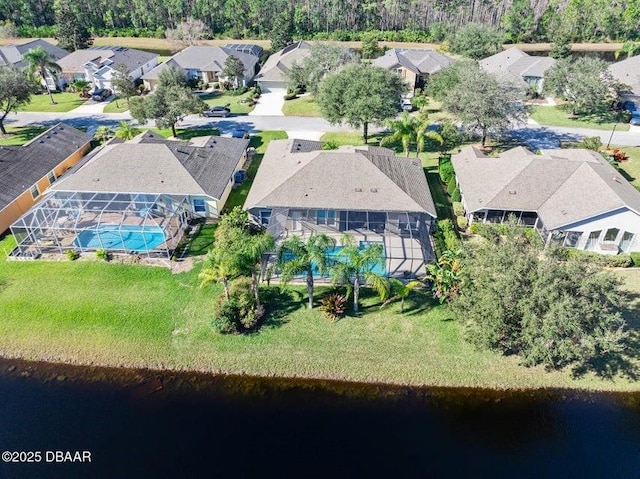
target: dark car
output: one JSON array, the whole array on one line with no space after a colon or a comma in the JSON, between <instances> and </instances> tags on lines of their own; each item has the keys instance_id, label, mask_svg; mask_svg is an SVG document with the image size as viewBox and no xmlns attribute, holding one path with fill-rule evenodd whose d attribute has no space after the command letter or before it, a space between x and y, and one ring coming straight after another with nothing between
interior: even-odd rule
<instances>
[{"instance_id":1,"label":"dark car","mask_svg":"<svg viewBox=\"0 0 640 479\"><path fill-rule=\"evenodd\" d=\"M107 89L96 89L91 95L92 100L95 101L99 102L103 101L108 98L112 94L111 90Z\"/></svg>"},{"instance_id":2,"label":"dark car","mask_svg":"<svg viewBox=\"0 0 640 479\"><path fill-rule=\"evenodd\" d=\"M217 106L204 111L203 110L203 115L207 117L228 117L231 113L230 109L228 107L224 106Z\"/></svg>"},{"instance_id":3,"label":"dark car","mask_svg":"<svg viewBox=\"0 0 640 479\"><path fill-rule=\"evenodd\" d=\"M622 105L623 110L625 110L630 112L634 112L638 109L637 108L636 104L632 101L625 101Z\"/></svg>"},{"instance_id":4,"label":"dark car","mask_svg":"<svg viewBox=\"0 0 640 479\"><path fill-rule=\"evenodd\" d=\"M231 136L234 138L241 138L245 139L249 138L249 134L247 130L242 128L237 128L232 131Z\"/></svg>"}]
</instances>

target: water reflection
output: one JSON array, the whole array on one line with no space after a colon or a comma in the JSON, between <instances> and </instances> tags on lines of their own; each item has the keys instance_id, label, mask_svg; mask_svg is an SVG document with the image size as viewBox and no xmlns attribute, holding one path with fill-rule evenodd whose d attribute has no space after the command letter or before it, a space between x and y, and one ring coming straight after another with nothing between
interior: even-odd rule
<instances>
[{"instance_id":1,"label":"water reflection","mask_svg":"<svg viewBox=\"0 0 640 479\"><path fill-rule=\"evenodd\" d=\"M238 378L211 378L207 376L76 369L45 366L24 370L30 366L20 362L17 369L0 377L0 450L92 450L92 464L0 464L1 478L26 477L373 477L591 477L640 478L640 412L638 395L577 394L572 392L502 393L462 390L392 388L348 384ZM8 365L0 360L0 371L7 371Z\"/></svg>"}]
</instances>

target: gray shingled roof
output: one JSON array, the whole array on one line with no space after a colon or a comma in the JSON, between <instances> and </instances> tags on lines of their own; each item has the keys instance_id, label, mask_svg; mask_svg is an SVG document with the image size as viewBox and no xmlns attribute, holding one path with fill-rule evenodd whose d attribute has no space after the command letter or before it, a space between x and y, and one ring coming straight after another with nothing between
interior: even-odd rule
<instances>
[{"instance_id":1,"label":"gray shingled roof","mask_svg":"<svg viewBox=\"0 0 640 479\"><path fill-rule=\"evenodd\" d=\"M187 195L206 195L217 199L221 197L245 151L250 140L213 137L203 146L194 146L185 142L164 140L146 132L128 142L108 145L74 174L56 184L54 189L64 191L105 191L112 192L182 194Z\"/></svg>"},{"instance_id":2,"label":"gray shingled roof","mask_svg":"<svg viewBox=\"0 0 640 479\"><path fill-rule=\"evenodd\" d=\"M6 147L0 147L0 210L3 209L57 166L83 146L90 142L91 136L70 126L60 123L40 135L24 146Z\"/></svg>"},{"instance_id":3,"label":"gray shingled roof","mask_svg":"<svg viewBox=\"0 0 640 479\"><path fill-rule=\"evenodd\" d=\"M278 140L270 142L243 208L270 207L345 209L371 211L395 211L424 212L436 217L435 208L420 161L412 158L376 155L366 150L349 147L327 151L292 152L292 146L297 140Z\"/></svg>"},{"instance_id":4,"label":"gray shingled roof","mask_svg":"<svg viewBox=\"0 0 640 479\"><path fill-rule=\"evenodd\" d=\"M114 68L118 65L122 64L126 65L130 73L159 55L158 54L129 48L115 46L113 47L94 47L87 49L77 50L57 61L63 72L64 73L84 73L85 70L84 65L89 62L94 62L98 65L108 65Z\"/></svg>"},{"instance_id":5,"label":"gray shingled roof","mask_svg":"<svg viewBox=\"0 0 640 479\"><path fill-rule=\"evenodd\" d=\"M556 150L543 150L541 155L535 155L523 148L512 149L494 158L486 157L469 146L451 158L468 212L486 209L536 211L548 229L555 229L590 218L603 213L626 207L640 213L640 193L597 153L589 150L576 149Z\"/></svg>"},{"instance_id":6,"label":"gray shingled roof","mask_svg":"<svg viewBox=\"0 0 640 479\"><path fill-rule=\"evenodd\" d=\"M480 66L487 72L500 76L521 81L526 77L536 77L543 78L546 71L554 65L556 61L553 58L541 56L531 56L517 48L513 47L479 61Z\"/></svg>"},{"instance_id":7,"label":"gray shingled roof","mask_svg":"<svg viewBox=\"0 0 640 479\"><path fill-rule=\"evenodd\" d=\"M28 66L27 62L23 61L23 55L33 48L40 47L47 51L54 60L58 60L70 54L69 52L41 39L37 39L18 45L8 45L0 47L0 66L5 65L12 65L19 69Z\"/></svg>"},{"instance_id":8,"label":"gray shingled roof","mask_svg":"<svg viewBox=\"0 0 640 479\"><path fill-rule=\"evenodd\" d=\"M175 66L185 70L191 69L202 71L209 71L218 73L222 71L227 58L232 55L241 60L245 68L245 76L253 76L259 57L250 53L239 51L233 48L214 46L190 46L176 54L164 63L159 65L142 76L143 80L157 80L161 71L168 65Z\"/></svg>"},{"instance_id":9,"label":"gray shingled roof","mask_svg":"<svg viewBox=\"0 0 640 479\"><path fill-rule=\"evenodd\" d=\"M454 59L438 52L434 50L426 49L389 49L383 56L376 59L373 63L376 66L388 69L397 67L401 65L410 70L418 74L434 74L454 62Z\"/></svg>"},{"instance_id":10,"label":"gray shingled roof","mask_svg":"<svg viewBox=\"0 0 640 479\"><path fill-rule=\"evenodd\" d=\"M303 41L298 41L271 55L262 67L255 79L262 81L275 81L280 82L287 81L287 74L293 63L299 63L311 53L311 45Z\"/></svg>"},{"instance_id":11,"label":"gray shingled roof","mask_svg":"<svg viewBox=\"0 0 640 479\"><path fill-rule=\"evenodd\" d=\"M634 56L612 64L608 68L608 70L617 81L623 84L630 86L632 90L635 94L640 95L640 56Z\"/></svg>"}]
</instances>

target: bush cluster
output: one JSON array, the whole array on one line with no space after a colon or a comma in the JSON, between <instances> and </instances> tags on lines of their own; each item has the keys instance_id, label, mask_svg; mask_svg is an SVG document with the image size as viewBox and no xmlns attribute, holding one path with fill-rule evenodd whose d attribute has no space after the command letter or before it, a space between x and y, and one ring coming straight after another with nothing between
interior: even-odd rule
<instances>
[{"instance_id":1,"label":"bush cluster","mask_svg":"<svg viewBox=\"0 0 640 479\"><path fill-rule=\"evenodd\" d=\"M74 250L66 250L64 254L70 261L74 261L78 259L80 257L80 253L78 251Z\"/></svg>"},{"instance_id":2,"label":"bush cluster","mask_svg":"<svg viewBox=\"0 0 640 479\"><path fill-rule=\"evenodd\" d=\"M346 310L347 296L337 293L332 293L322 298L320 307L319 308L327 317L329 319L334 322L341 318L345 314Z\"/></svg>"},{"instance_id":3,"label":"bush cluster","mask_svg":"<svg viewBox=\"0 0 640 479\"><path fill-rule=\"evenodd\" d=\"M257 308L256 300L251 287L251 280L248 278L240 278L231 283L229 300L223 294L219 297L214 306L214 314L213 325L216 330L223 334L238 334L254 329L263 315L263 308Z\"/></svg>"},{"instance_id":4,"label":"bush cluster","mask_svg":"<svg viewBox=\"0 0 640 479\"><path fill-rule=\"evenodd\" d=\"M453 224L450 219L439 220L437 224L437 229L434 235L435 246L439 254L441 254L447 250L456 251L460 248L460 240Z\"/></svg>"}]
</instances>

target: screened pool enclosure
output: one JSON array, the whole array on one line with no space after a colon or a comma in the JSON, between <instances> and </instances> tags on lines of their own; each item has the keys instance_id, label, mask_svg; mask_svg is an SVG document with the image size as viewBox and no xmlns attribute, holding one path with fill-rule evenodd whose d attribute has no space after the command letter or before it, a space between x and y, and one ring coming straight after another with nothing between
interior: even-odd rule
<instances>
[{"instance_id":1,"label":"screened pool enclosure","mask_svg":"<svg viewBox=\"0 0 640 479\"><path fill-rule=\"evenodd\" d=\"M27 212L10 227L18 244L13 256L32 257L44 254L59 254L69 250L84 252L102 249L115 253L136 254L151 257L170 258L177 245L190 218L188 197L162 194L112 193L98 192L73 192L55 191Z\"/></svg>"}]
</instances>

